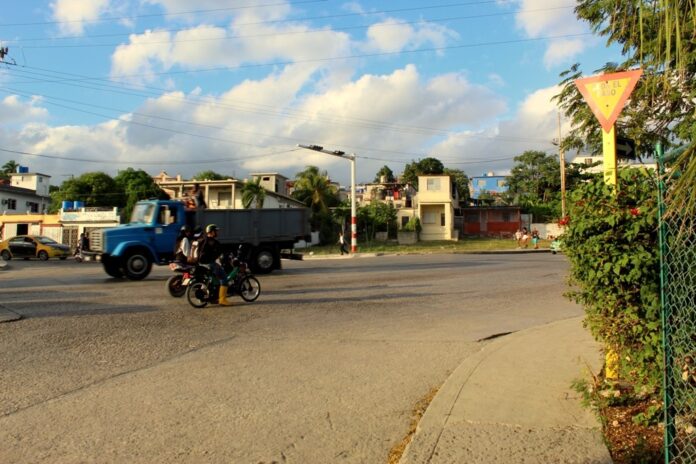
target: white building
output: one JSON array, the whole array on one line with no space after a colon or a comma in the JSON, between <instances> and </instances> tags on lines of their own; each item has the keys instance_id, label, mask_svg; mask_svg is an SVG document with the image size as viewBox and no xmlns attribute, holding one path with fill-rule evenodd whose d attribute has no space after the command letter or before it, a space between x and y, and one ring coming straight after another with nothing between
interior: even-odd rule
<instances>
[{"instance_id":1,"label":"white building","mask_svg":"<svg viewBox=\"0 0 696 464\"><path fill-rule=\"evenodd\" d=\"M10 174L10 185L0 184L0 212L5 213L44 213L48 208L50 204L50 197L49 193L50 181L50 176L44 174L36 173L21 172Z\"/></svg>"}]
</instances>

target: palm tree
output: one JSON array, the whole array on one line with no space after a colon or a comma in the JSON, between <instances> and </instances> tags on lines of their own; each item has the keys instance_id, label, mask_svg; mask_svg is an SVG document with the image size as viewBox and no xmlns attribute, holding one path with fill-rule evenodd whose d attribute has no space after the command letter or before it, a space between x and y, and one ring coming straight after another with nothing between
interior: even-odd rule
<instances>
[{"instance_id":1,"label":"palm tree","mask_svg":"<svg viewBox=\"0 0 696 464\"><path fill-rule=\"evenodd\" d=\"M0 173L5 175L6 177L10 174L16 172L16 171L19 166L19 165L16 161L12 160L10 160L3 165L0 171Z\"/></svg>"},{"instance_id":2,"label":"palm tree","mask_svg":"<svg viewBox=\"0 0 696 464\"><path fill-rule=\"evenodd\" d=\"M292 196L311 208L313 212L327 212L329 207L337 205L337 193L335 188L330 182L326 171L320 172L318 168L314 166L308 166L305 170L297 174L294 186L294 190Z\"/></svg>"},{"instance_id":3,"label":"palm tree","mask_svg":"<svg viewBox=\"0 0 696 464\"><path fill-rule=\"evenodd\" d=\"M242 204L245 209L249 209L255 201L255 207L259 209L263 208L263 206L266 194L266 189L260 185L261 180L260 176L254 180L245 182L241 190L242 196Z\"/></svg>"}]
</instances>

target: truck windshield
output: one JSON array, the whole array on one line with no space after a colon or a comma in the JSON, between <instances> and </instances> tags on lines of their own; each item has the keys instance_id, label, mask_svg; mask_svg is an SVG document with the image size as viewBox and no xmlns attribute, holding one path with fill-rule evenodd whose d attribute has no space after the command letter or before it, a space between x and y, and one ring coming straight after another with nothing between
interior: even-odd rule
<instances>
[{"instance_id":1,"label":"truck windshield","mask_svg":"<svg viewBox=\"0 0 696 464\"><path fill-rule=\"evenodd\" d=\"M136 204L133 210L130 223L140 223L151 224L153 220L154 214L156 207L154 204Z\"/></svg>"}]
</instances>

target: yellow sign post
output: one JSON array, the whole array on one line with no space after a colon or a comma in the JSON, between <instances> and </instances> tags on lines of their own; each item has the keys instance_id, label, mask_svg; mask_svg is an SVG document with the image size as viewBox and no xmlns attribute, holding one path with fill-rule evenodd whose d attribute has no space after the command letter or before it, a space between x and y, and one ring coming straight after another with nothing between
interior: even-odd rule
<instances>
[{"instance_id":1,"label":"yellow sign post","mask_svg":"<svg viewBox=\"0 0 696 464\"><path fill-rule=\"evenodd\" d=\"M616 136L614 124L627 100L635 87L642 73L642 69L634 70L596 76L575 80L576 85L602 127L604 176L605 184L617 186ZM610 379L618 379L618 355L609 347L605 356L605 378Z\"/></svg>"}]
</instances>

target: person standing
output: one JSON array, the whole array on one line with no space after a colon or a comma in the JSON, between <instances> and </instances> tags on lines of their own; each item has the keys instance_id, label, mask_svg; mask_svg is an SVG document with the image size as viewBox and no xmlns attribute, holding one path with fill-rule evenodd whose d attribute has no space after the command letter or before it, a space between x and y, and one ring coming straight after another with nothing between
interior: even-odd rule
<instances>
[{"instance_id":1,"label":"person standing","mask_svg":"<svg viewBox=\"0 0 696 464\"><path fill-rule=\"evenodd\" d=\"M193 200L195 209L205 209L207 206L205 199L204 193L201 189L199 183L194 183L193 187L190 193Z\"/></svg>"},{"instance_id":2,"label":"person standing","mask_svg":"<svg viewBox=\"0 0 696 464\"><path fill-rule=\"evenodd\" d=\"M340 246L340 254L342 255L347 254L349 253L347 249L346 248L345 240L344 236L343 231L340 231L339 234L338 242Z\"/></svg>"},{"instance_id":3,"label":"person standing","mask_svg":"<svg viewBox=\"0 0 696 464\"><path fill-rule=\"evenodd\" d=\"M539 233L537 229L533 229L532 232L532 240L533 248L535 249L539 249Z\"/></svg>"}]
</instances>

